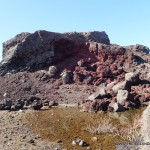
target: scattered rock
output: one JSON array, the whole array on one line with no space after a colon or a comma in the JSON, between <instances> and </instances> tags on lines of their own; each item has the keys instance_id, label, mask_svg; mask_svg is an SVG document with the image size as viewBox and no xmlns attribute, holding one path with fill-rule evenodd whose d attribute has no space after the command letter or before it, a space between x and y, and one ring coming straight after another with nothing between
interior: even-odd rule
<instances>
[{"instance_id":1,"label":"scattered rock","mask_svg":"<svg viewBox=\"0 0 150 150\"><path fill-rule=\"evenodd\" d=\"M3 104L1 104L1 108L4 110L10 110L11 108L13 103L12 100L6 99L5 99Z\"/></svg>"},{"instance_id":2,"label":"scattered rock","mask_svg":"<svg viewBox=\"0 0 150 150\"><path fill-rule=\"evenodd\" d=\"M34 100L31 106L34 110L40 110L43 106L42 102L37 100Z\"/></svg>"},{"instance_id":3,"label":"scattered rock","mask_svg":"<svg viewBox=\"0 0 150 150\"><path fill-rule=\"evenodd\" d=\"M20 100L19 100L15 102L14 107L16 110L23 109L24 105L25 105L24 101Z\"/></svg>"},{"instance_id":4,"label":"scattered rock","mask_svg":"<svg viewBox=\"0 0 150 150\"><path fill-rule=\"evenodd\" d=\"M112 87L113 92L117 94L119 90L129 90L130 92L131 87L131 83L128 81L123 81L118 83Z\"/></svg>"},{"instance_id":5,"label":"scattered rock","mask_svg":"<svg viewBox=\"0 0 150 150\"><path fill-rule=\"evenodd\" d=\"M49 107L58 106L59 105L58 102L54 101L50 101L49 103Z\"/></svg>"},{"instance_id":6,"label":"scattered rock","mask_svg":"<svg viewBox=\"0 0 150 150\"><path fill-rule=\"evenodd\" d=\"M117 97L116 96L117 102L121 105L125 105L125 101L128 101L129 99L130 94L129 93L127 90L118 90Z\"/></svg>"},{"instance_id":7,"label":"scattered rock","mask_svg":"<svg viewBox=\"0 0 150 150\"><path fill-rule=\"evenodd\" d=\"M126 81L130 81L132 84L136 84L140 83L140 81L139 74L134 72L130 72L125 74L125 79Z\"/></svg>"},{"instance_id":8,"label":"scattered rock","mask_svg":"<svg viewBox=\"0 0 150 150\"><path fill-rule=\"evenodd\" d=\"M82 139L79 143L79 146L83 147L85 144L85 143Z\"/></svg>"},{"instance_id":9,"label":"scattered rock","mask_svg":"<svg viewBox=\"0 0 150 150\"><path fill-rule=\"evenodd\" d=\"M60 140L57 140L57 143L62 143L62 140L58 139Z\"/></svg>"},{"instance_id":10,"label":"scattered rock","mask_svg":"<svg viewBox=\"0 0 150 150\"><path fill-rule=\"evenodd\" d=\"M111 102L108 107L109 112L110 111L117 112L121 112L125 111L125 108L121 105L116 102Z\"/></svg>"},{"instance_id":11,"label":"scattered rock","mask_svg":"<svg viewBox=\"0 0 150 150\"><path fill-rule=\"evenodd\" d=\"M105 32L83 32L79 33L75 32L65 33L58 33L43 31L37 31L34 33L22 33L3 43L3 59L0 64L0 84L2 88L0 90L0 98L1 100L0 109L10 109L10 105L9 106L4 103L3 99L11 99L15 105L11 106L16 109L22 108L22 104L16 100L19 99L27 102L26 108L33 105L38 109L44 105L49 105L45 100L53 101L57 100L58 103L78 103L85 100L91 100L86 102L83 106L86 110L97 112L98 111L107 111L109 105L115 97L117 99L117 103L123 106L127 109L141 106L148 101L150 96L149 91L143 85L150 85L150 61L149 48L142 45L121 46L114 44L110 44L110 40ZM128 90L128 96L119 98L119 96L118 90ZM36 96L40 99L41 103L34 101ZM62 88L68 83L68 88L64 89ZM59 73L62 72L62 73L59 79ZM74 86L78 86L77 91ZM90 90L86 90L87 86ZM132 99L130 99L130 95L132 95Z\"/></svg>"},{"instance_id":12,"label":"scattered rock","mask_svg":"<svg viewBox=\"0 0 150 150\"><path fill-rule=\"evenodd\" d=\"M61 73L61 79L62 77L63 84L68 84L72 82L72 75L71 71L65 70Z\"/></svg>"},{"instance_id":13,"label":"scattered rock","mask_svg":"<svg viewBox=\"0 0 150 150\"><path fill-rule=\"evenodd\" d=\"M93 137L90 139L94 142L95 142L99 139L97 137Z\"/></svg>"},{"instance_id":14,"label":"scattered rock","mask_svg":"<svg viewBox=\"0 0 150 150\"><path fill-rule=\"evenodd\" d=\"M99 99L101 97L99 93L100 92L96 92L94 93L87 98L87 100L92 100Z\"/></svg>"},{"instance_id":15,"label":"scattered rock","mask_svg":"<svg viewBox=\"0 0 150 150\"><path fill-rule=\"evenodd\" d=\"M75 144L77 143L73 140L71 144L73 146L77 145Z\"/></svg>"},{"instance_id":16,"label":"scattered rock","mask_svg":"<svg viewBox=\"0 0 150 150\"><path fill-rule=\"evenodd\" d=\"M33 143L36 141L34 139L30 139L28 142L32 144Z\"/></svg>"},{"instance_id":17,"label":"scattered rock","mask_svg":"<svg viewBox=\"0 0 150 150\"><path fill-rule=\"evenodd\" d=\"M90 150L92 148L89 146L85 149Z\"/></svg>"},{"instance_id":18,"label":"scattered rock","mask_svg":"<svg viewBox=\"0 0 150 150\"><path fill-rule=\"evenodd\" d=\"M50 77L56 76L55 75L57 72L57 70L56 66L50 66L49 69L48 74L49 72Z\"/></svg>"}]
</instances>

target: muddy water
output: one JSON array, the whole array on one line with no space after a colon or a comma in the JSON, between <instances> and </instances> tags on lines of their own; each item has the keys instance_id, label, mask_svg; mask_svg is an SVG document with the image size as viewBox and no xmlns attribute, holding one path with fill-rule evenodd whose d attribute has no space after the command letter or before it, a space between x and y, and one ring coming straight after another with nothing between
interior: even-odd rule
<instances>
[{"instance_id":1,"label":"muddy water","mask_svg":"<svg viewBox=\"0 0 150 150\"><path fill-rule=\"evenodd\" d=\"M114 133L106 132L102 132L98 133L98 132L93 133L89 132L88 127L96 127L103 124L109 120L109 124L111 124L110 128L116 127L115 128L119 131L123 131L125 135L127 130L127 129L131 128L135 125L135 121L137 121L140 117L144 109L145 108L135 110L131 110L123 113L106 113L100 114L81 112L79 108L53 108L49 110L34 111L31 113L27 114L25 121L28 122L28 126L37 134L39 134L42 138L47 140L48 141L52 141L54 142L59 140L62 141L61 146L64 148L68 150L78 150L87 149L84 147L85 148L75 145L77 146L72 146L71 144L75 137L79 137L88 143L91 149L94 150L99 150L100 148L104 150L114 150L115 148L115 143L122 142L127 142L129 139L122 136L118 136ZM98 139L95 141L93 141L92 137L96 137Z\"/></svg>"}]
</instances>

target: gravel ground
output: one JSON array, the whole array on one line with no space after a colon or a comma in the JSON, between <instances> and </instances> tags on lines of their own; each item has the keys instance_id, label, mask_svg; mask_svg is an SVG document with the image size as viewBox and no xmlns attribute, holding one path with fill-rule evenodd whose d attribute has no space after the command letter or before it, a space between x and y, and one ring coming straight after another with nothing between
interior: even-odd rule
<instances>
[{"instance_id":1,"label":"gravel ground","mask_svg":"<svg viewBox=\"0 0 150 150\"><path fill-rule=\"evenodd\" d=\"M28 113L32 110L29 110L25 111L10 112L6 111L0 111L0 150L61 150L61 148L57 144L49 142L50 141L45 141L40 138L40 136L36 135L32 132L30 128L27 128L25 123L22 121L24 116L25 116L25 113Z\"/></svg>"}]
</instances>

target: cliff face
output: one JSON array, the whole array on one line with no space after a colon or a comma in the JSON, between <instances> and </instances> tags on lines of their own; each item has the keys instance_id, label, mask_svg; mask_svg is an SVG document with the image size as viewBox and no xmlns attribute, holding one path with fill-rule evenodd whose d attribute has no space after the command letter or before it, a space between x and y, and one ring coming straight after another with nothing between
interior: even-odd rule
<instances>
[{"instance_id":1,"label":"cliff face","mask_svg":"<svg viewBox=\"0 0 150 150\"><path fill-rule=\"evenodd\" d=\"M106 44L110 44L109 39L106 33L104 32L92 32L76 33L76 32L60 34L62 33L56 33L44 31L37 31L33 34L29 33L22 33L17 35L13 38L3 43L3 61L1 62L0 71L1 74L4 74L13 70L17 72L21 70L30 70L41 69L41 68L52 64L61 60L82 50L82 49L86 49L86 42L93 41L102 43Z\"/></svg>"}]
</instances>

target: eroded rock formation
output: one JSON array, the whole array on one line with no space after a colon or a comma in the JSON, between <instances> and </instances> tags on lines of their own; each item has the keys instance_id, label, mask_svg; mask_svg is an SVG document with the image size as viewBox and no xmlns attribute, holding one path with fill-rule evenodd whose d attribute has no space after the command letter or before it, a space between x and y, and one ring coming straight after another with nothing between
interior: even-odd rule
<instances>
[{"instance_id":1,"label":"eroded rock formation","mask_svg":"<svg viewBox=\"0 0 150 150\"><path fill-rule=\"evenodd\" d=\"M28 99L29 95L38 95L41 100L56 100L63 103L82 103L84 110L104 111L108 110L113 111L122 111L139 107L143 105L150 100L150 56L148 47L141 45L121 46L113 44L110 44L110 40L105 32L83 32L79 33L75 32L65 33L56 33L44 31L37 31L34 33L22 33L10 40L3 43L3 59L0 65L0 83L4 88L0 90L1 98L4 92L8 91L13 99ZM87 91L79 88L84 86ZM65 83L68 87L64 90ZM90 93L88 90L90 87ZM64 95L62 91L65 91Z\"/></svg>"}]
</instances>

